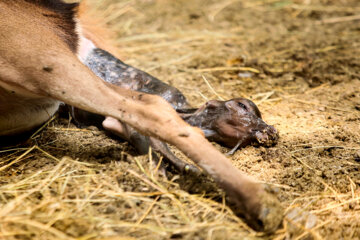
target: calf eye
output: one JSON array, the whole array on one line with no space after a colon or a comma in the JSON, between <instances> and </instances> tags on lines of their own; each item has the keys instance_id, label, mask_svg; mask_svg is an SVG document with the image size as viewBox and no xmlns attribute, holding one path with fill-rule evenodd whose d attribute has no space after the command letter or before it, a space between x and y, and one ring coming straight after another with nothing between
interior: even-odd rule
<instances>
[{"instance_id":1,"label":"calf eye","mask_svg":"<svg viewBox=\"0 0 360 240\"><path fill-rule=\"evenodd\" d=\"M243 103L239 102L238 101L238 106L244 109L245 110L247 110L247 108Z\"/></svg>"}]
</instances>

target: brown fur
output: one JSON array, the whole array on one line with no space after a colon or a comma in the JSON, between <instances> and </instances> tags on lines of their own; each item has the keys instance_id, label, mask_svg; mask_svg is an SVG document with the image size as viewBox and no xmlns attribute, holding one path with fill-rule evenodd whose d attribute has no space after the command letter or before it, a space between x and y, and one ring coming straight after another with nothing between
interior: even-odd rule
<instances>
[{"instance_id":1,"label":"brown fur","mask_svg":"<svg viewBox=\"0 0 360 240\"><path fill-rule=\"evenodd\" d=\"M77 18L81 26L81 32L84 36L92 41L96 46L109 52L119 58L119 53L118 49L114 47L114 34L106 28L106 27L97 16L97 12L90 8L88 1L84 0L80 3L66 3L61 0L11 0L20 4L21 2L28 3L37 7L35 8L30 8L39 12L51 22L53 26L57 27L59 31L55 31L68 45L73 52L76 52L78 45L78 37L75 18Z\"/></svg>"},{"instance_id":2,"label":"brown fur","mask_svg":"<svg viewBox=\"0 0 360 240\"><path fill-rule=\"evenodd\" d=\"M78 36L75 31L76 31L76 23L74 19L78 8L79 3L71 3L73 4L65 3L60 0L24 0L22 1L36 6L36 8L31 8L38 11L51 22L53 26L57 26L55 27L59 29L56 32L61 38L65 41L72 51L76 52L77 48ZM16 1L21 4L22 0L11 0Z\"/></svg>"}]
</instances>

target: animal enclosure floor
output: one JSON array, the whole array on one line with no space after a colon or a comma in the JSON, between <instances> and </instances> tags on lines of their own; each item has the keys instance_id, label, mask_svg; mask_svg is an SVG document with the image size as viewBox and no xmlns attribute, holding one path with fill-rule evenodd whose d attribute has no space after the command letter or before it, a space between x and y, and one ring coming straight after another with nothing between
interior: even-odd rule
<instances>
[{"instance_id":1,"label":"animal enclosure floor","mask_svg":"<svg viewBox=\"0 0 360 240\"><path fill-rule=\"evenodd\" d=\"M280 133L280 140L276 146L268 148L250 146L239 150L230 158L235 166L248 174L276 188L279 199L289 213L295 208L301 209L317 217L312 229L294 228L287 220L275 234L268 236L251 230L225 206L222 193L205 179L198 181L170 174L166 177L153 166L148 156L136 156L133 148L126 143L112 138L95 128L78 129L65 118L56 118L30 140L18 146L0 150L0 239L11 239L271 239L304 239L310 235L314 239L360 239L360 15L360 2L356 0L178 0L174 1L158 0L95 0L90 3L116 33L116 43L125 62L177 87L184 93L193 106L199 106L208 99L247 97L257 103L266 122L274 126ZM214 144L224 154L230 150ZM179 157L186 159L179 151L173 149Z\"/></svg>"}]
</instances>

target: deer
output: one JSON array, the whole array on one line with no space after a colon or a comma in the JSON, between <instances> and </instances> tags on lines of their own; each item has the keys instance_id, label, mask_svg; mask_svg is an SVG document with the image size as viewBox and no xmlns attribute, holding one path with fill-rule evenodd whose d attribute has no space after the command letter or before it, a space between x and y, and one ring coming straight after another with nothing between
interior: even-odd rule
<instances>
[{"instance_id":1,"label":"deer","mask_svg":"<svg viewBox=\"0 0 360 240\"><path fill-rule=\"evenodd\" d=\"M89 52L95 47L101 48L114 53L116 48L100 41L87 25L87 16L86 3L66 3L61 0L0 0L0 138L12 137L34 129L43 124L56 113L61 103L67 104L86 111L115 119L132 127L143 135L150 136L173 145L185 154L215 181L225 192L229 200L229 204L234 212L243 218L252 228L259 231L274 232L282 222L283 214L283 208L270 188L243 173L232 165L231 161L209 143L199 129L191 126L183 121L172 107L165 100L158 96L134 91L110 84L102 80L91 71L83 62Z\"/></svg>"}]
</instances>

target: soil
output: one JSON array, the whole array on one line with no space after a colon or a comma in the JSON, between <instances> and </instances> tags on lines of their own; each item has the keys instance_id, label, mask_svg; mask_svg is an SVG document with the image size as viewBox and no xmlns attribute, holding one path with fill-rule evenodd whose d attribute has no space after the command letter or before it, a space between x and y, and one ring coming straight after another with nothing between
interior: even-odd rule
<instances>
[{"instance_id":1,"label":"soil","mask_svg":"<svg viewBox=\"0 0 360 240\"><path fill-rule=\"evenodd\" d=\"M129 144L114 138L95 128L78 129L66 118L56 118L44 129L30 140L1 153L0 159L2 166L10 165L0 171L0 216L9 216L0 222L0 236L11 239L52 239L56 238L107 239L116 236L129 239L291 239L309 237L316 239L360 239L360 17L360 2L356 0L243 0L204 0L190 1L140 0L126 1L105 0L91 2L105 20L106 24L116 32L116 41L125 62L143 70L180 89L193 106L199 106L208 99L246 97L257 103L266 122L275 126L281 135L277 145L269 148L249 146L239 150L230 158L236 167L275 188L279 199L288 212L297 207L317 217L313 230L304 228L297 232L286 222L274 235L263 235L250 230L222 204L223 194L206 179L201 182L184 181L184 177L168 172L167 177L155 173L147 155L139 157ZM230 149L214 144L224 154ZM215 90L216 94L207 86L204 76ZM172 149L179 157L186 159L178 150ZM29 152L25 151L35 145L39 147Z\"/></svg>"}]
</instances>

